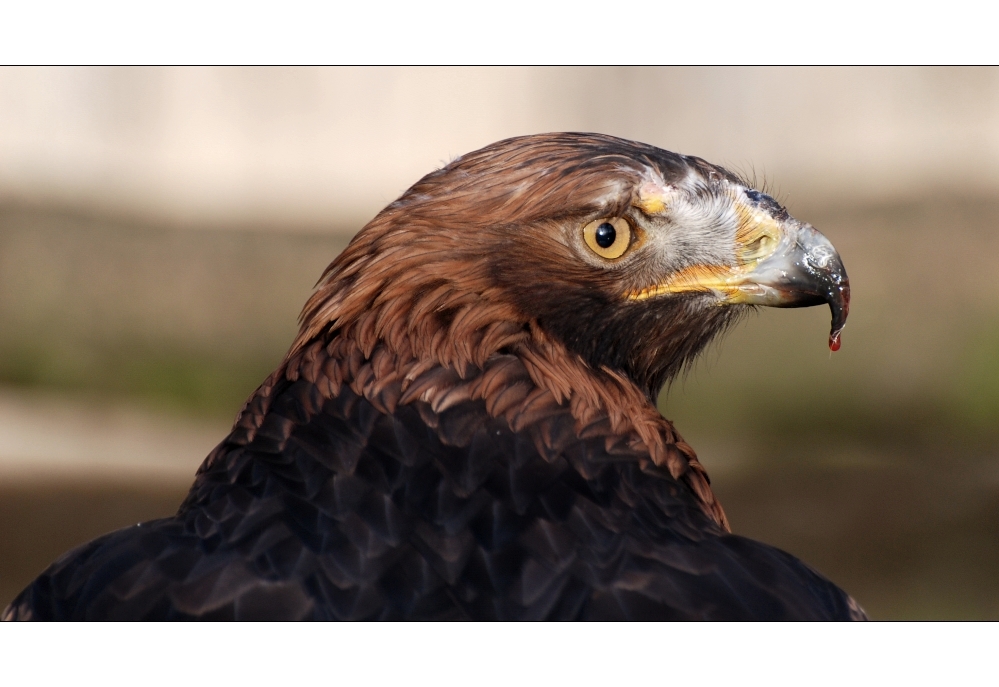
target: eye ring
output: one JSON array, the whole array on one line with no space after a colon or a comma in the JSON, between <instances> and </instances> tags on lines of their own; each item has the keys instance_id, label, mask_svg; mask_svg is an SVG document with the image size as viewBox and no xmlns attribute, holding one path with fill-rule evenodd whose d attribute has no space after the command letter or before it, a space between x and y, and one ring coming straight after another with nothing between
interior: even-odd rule
<instances>
[{"instance_id":1,"label":"eye ring","mask_svg":"<svg viewBox=\"0 0 999 687\"><path fill-rule=\"evenodd\" d=\"M584 226L583 231L584 240L589 249L602 258L612 260L619 258L626 252L632 243L633 233L630 224L623 218L601 218L593 221Z\"/></svg>"}]
</instances>

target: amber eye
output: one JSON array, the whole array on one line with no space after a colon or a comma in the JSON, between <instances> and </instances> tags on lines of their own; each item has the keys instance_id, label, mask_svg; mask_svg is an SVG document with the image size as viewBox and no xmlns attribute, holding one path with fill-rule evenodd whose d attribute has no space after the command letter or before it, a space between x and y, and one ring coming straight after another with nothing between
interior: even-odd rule
<instances>
[{"instance_id":1,"label":"amber eye","mask_svg":"<svg viewBox=\"0 0 999 687\"><path fill-rule=\"evenodd\" d=\"M626 251L632 242L632 233L631 228L627 221L622 218L613 218L609 219L599 219L589 223L583 229L584 240L589 248L598 255L606 259L615 259L621 257Z\"/></svg>"}]
</instances>

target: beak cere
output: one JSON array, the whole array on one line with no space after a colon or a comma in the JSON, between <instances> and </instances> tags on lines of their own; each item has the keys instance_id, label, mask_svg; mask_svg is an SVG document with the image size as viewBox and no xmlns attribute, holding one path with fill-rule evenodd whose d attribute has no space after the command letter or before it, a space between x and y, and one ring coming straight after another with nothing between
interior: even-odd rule
<instances>
[{"instance_id":1,"label":"beak cere","mask_svg":"<svg viewBox=\"0 0 999 687\"><path fill-rule=\"evenodd\" d=\"M776 307L803 307L828 303L833 314L828 346L834 351L840 349L840 337L849 312L850 291L849 280L839 255L828 239L810 225L795 223L787 227L781 240L775 251L740 278L737 289L726 298L726 302L754 304Z\"/></svg>"}]
</instances>

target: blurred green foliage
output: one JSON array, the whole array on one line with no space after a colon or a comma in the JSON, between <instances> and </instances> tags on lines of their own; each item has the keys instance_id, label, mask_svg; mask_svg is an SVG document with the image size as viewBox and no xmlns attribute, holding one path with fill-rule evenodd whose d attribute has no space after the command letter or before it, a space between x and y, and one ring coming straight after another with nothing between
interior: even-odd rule
<instances>
[{"instance_id":1,"label":"blurred green foliage","mask_svg":"<svg viewBox=\"0 0 999 687\"><path fill-rule=\"evenodd\" d=\"M17 386L36 386L61 391L82 392L120 398L130 398L147 406L179 414L232 417L252 392L280 362L281 355L252 357L235 355L231 356L174 349L141 346L94 349L77 348L65 350L43 345L22 346L0 350L0 382Z\"/></svg>"},{"instance_id":2,"label":"blurred green foliage","mask_svg":"<svg viewBox=\"0 0 999 687\"><path fill-rule=\"evenodd\" d=\"M979 324L965 340L960 350L958 371L954 378L953 386L949 391L953 402L950 419L960 426L966 427L968 431L983 433L993 437L999 426L999 319Z\"/></svg>"}]
</instances>

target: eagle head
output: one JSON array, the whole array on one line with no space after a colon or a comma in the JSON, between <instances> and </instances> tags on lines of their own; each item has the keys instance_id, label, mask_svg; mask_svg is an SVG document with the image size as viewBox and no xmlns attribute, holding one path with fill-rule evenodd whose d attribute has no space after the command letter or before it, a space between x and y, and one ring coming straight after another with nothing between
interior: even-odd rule
<instances>
[{"instance_id":1,"label":"eagle head","mask_svg":"<svg viewBox=\"0 0 999 687\"><path fill-rule=\"evenodd\" d=\"M422 179L374 218L332 263L304 309L299 336L281 365L249 398L229 435L209 454L177 516L114 532L64 556L10 606L5 617L233 618L800 618L864 617L856 602L791 556L739 537L726 537L727 518L695 453L654 406L660 387L742 311L757 305L793 307L828 302L833 309L833 347L848 313L849 285L841 260L827 240L771 199L720 167L641 144L594 134L550 134L505 140L462 157Z\"/></svg>"},{"instance_id":2,"label":"eagle head","mask_svg":"<svg viewBox=\"0 0 999 687\"><path fill-rule=\"evenodd\" d=\"M530 345L562 347L589 368L629 379L651 400L718 333L748 309L758 305L796 307L828 303L833 313L830 347L836 351L849 308L849 282L841 260L831 243L811 226L795 219L774 199L723 168L700 159L605 135L560 132L507 139L463 156L424 177L370 222L330 266L303 312L302 329L293 352L322 332L353 330L369 353L377 340L395 340L415 356L458 367L480 366L489 355Z\"/></svg>"}]
</instances>

